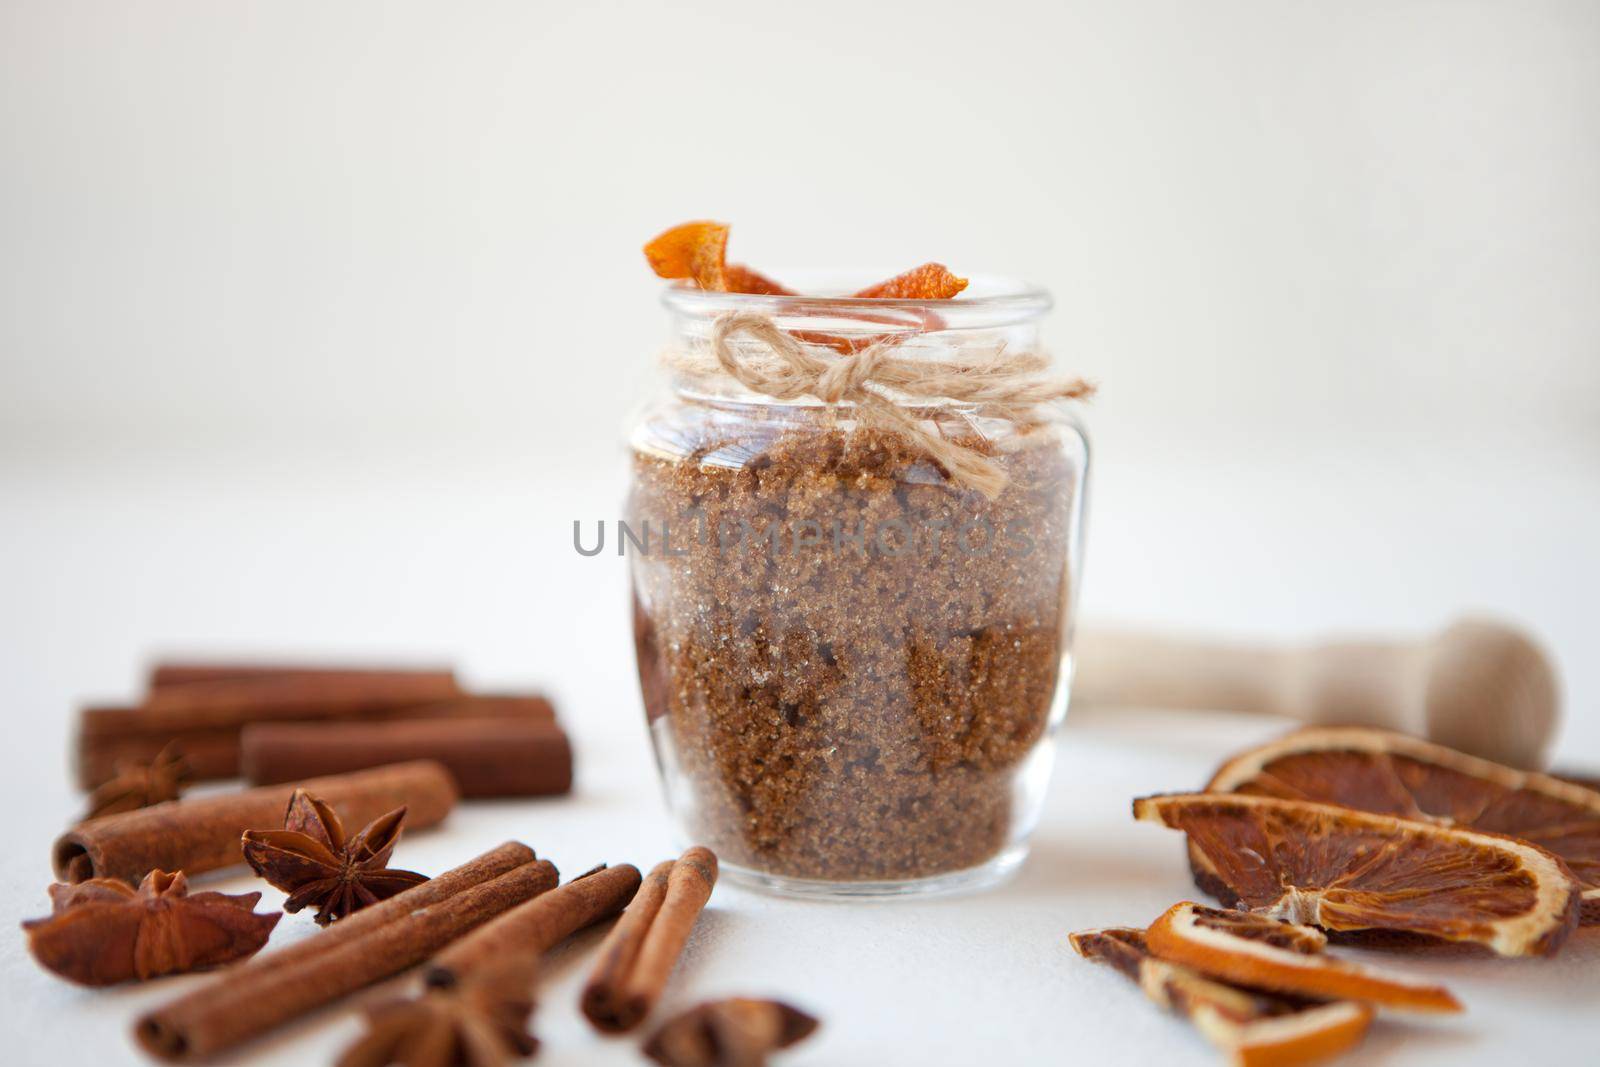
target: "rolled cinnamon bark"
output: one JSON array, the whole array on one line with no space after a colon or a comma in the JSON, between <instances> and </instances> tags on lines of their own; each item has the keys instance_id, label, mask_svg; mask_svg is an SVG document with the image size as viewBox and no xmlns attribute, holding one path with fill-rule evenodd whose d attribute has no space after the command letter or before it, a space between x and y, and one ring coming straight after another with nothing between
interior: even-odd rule
<instances>
[{"instance_id":1,"label":"rolled cinnamon bark","mask_svg":"<svg viewBox=\"0 0 1600 1067\"><path fill-rule=\"evenodd\" d=\"M587 874L505 913L442 952L426 969L425 982L435 988L453 987L474 970L504 963L509 956L519 960L537 959L559 942L574 933L622 911L640 888L641 878L637 867L624 864Z\"/></svg>"},{"instance_id":2,"label":"rolled cinnamon bark","mask_svg":"<svg viewBox=\"0 0 1600 1067\"><path fill-rule=\"evenodd\" d=\"M170 743L177 744L190 768L192 779L197 781L223 779L237 776L239 760L238 728L178 732L129 732L118 722L126 716L137 716L138 708L93 708L81 710L75 760L75 775L81 789L90 790L113 778L123 764L147 764Z\"/></svg>"},{"instance_id":3,"label":"rolled cinnamon bark","mask_svg":"<svg viewBox=\"0 0 1600 1067\"><path fill-rule=\"evenodd\" d=\"M296 675L320 678L392 676L416 677L424 675L454 679L453 672L445 668L431 667L336 666L304 664L237 661L233 662L163 661L151 666L148 683L150 689L201 682Z\"/></svg>"},{"instance_id":4,"label":"rolled cinnamon bark","mask_svg":"<svg viewBox=\"0 0 1600 1067\"><path fill-rule=\"evenodd\" d=\"M143 1016L136 1025L136 1039L150 1054L168 1061L191 1061L211 1056L416 964L465 933L555 885L559 874L547 860L523 864L495 877L464 886L465 876L454 880L449 895L439 896L437 883L465 869L459 868L356 914L311 940L226 972L212 984ZM373 914L379 916L352 930L345 925ZM488 855L475 862L480 874ZM422 895L435 886L435 896Z\"/></svg>"},{"instance_id":5,"label":"rolled cinnamon bark","mask_svg":"<svg viewBox=\"0 0 1600 1067\"><path fill-rule=\"evenodd\" d=\"M220 795L185 798L84 822L56 839L52 859L57 878L74 883L97 877L119 878L137 884L150 869L183 870L190 875L243 862L240 837L246 829L279 828L296 784L333 806L347 826L358 827L399 806L407 806L407 827L422 828L440 823L457 801L454 779L442 765L433 761L414 761L362 771Z\"/></svg>"},{"instance_id":6,"label":"rolled cinnamon bark","mask_svg":"<svg viewBox=\"0 0 1600 1067\"><path fill-rule=\"evenodd\" d=\"M80 711L76 747L76 772L80 787L90 789L113 777L120 762L147 761L174 741L187 757L197 781L234 777L239 774L240 734L245 725L260 722L375 721L447 719L499 719L555 721L552 703L540 695L460 695L444 699L414 700L379 706L341 703L287 705L283 703L198 705L184 708L149 705L142 707L92 707ZM171 692L203 688L214 691L212 683L172 686Z\"/></svg>"},{"instance_id":7,"label":"rolled cinnamon bark","mask_svg":"<svg viewBox=\"0 0 1600 1067\"><path fill-rule=\"evenodd\" d=\"M290 720L310 714L315 718L362 714L397 707L449 700L463 694L451 672L340 672L324 674L294 673L198 681L158 688L149 693L141 710L144 716L174 728L214 726L275 719Z\"/></svg>"},{"instance_id":8,"label":"rolled cinnamon bark","mask_svg":"<svg viewBox=\"0 0 1600 1067\"><path fill-rule=\"evenodd\" d=\"M606 1032L624 1032L638 1025L649 1013L660 996L699 915L711 895L719 869L715 855L704 847L692 847L677 860L657 864L601 947L599 959L582 996L582 1011L596 1028Z\"/></svg>"},{"instance_id":9,"label":"rolled cinnamon bark","mask_svg":"<svg viewBox=\"0 0 1600 1067\"><path fill-rule=\"evenodd\" d=\"M419 758L434 758L451 771L464 797L492 797L555 795L569 792L572 782L572 751L565 732L551 719L460 719L443 719L361 723L256 724L246 727L241 738L241 772L253 784L273 784Z\"/></svg>"}]
</instances>

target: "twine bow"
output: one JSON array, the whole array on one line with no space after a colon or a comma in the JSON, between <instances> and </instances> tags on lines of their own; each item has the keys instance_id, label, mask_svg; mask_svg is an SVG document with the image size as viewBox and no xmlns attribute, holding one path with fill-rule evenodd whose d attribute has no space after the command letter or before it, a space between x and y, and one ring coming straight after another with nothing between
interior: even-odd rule
<instances>
[{"instance_id":1,"label":"twine bow","mask_svg":"<svg viewBox=\"0 0 1600 1067\"><path fill-rule=\"evenodd\" d=\"M917 444L958 482L994 499L1008 482L1004 468L975 449L952 441L932 430L883 389L906 398L957 402L973 406L972 414L1009 420L1024 429L1044 422L1043 404L1090 397L1096 386L1082 379L1050 379L1045 376L1050 361L1039 353L998 351L982 357L955 361L900 356L894 339L881 341L851 355L823 355L820 346L807 346L763 315L738 311L720 316L712 325L709 350L673 350L666 359L670 367L697 376L725 374L756 393L787 401L810 396L830 405L853 404L858 425L874 426L896 432ZM740 335L760 342L760 347L736 346L732 340Z\"/></svg>"}]
</instances>

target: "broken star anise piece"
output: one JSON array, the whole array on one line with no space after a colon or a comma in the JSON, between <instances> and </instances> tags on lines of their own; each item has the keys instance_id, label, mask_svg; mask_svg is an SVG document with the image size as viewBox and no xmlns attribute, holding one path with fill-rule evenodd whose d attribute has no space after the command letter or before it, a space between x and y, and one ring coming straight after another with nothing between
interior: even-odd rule
<instances>
[{"instance_id":1,"label":"broken star anise piece","mask_svg":"<svg viewBox=\"0 0 1600 1067\"><path fill-rule=\"evenodd\" d=\"M289 894L283 909L291 913L316 905L315 921L322 926L428 880L424 875L409 871L388 869L387 864L399 838L406 810L403 806L379 817L347 841L341 820L329 805L297 788L290 799L283 830L245 831L242 850L249 865L268 883Z\"/></svg>"},{"instance_id":2,"label":"broken star anise piece","mask_svg":"<svg viewBox=\"0 0 1600 1067\"><path fill-rule=\"evenodd\" d=\"M770 1052L788 1047L808 1037L820 1025L816 1018L789 1005L769 999L731 998L699 1005L668 1020L643 1047L644 1054L667 1067L763 1067Z\"/></svg>"},{"instance_id":3,"label":"broken star anise piece","mask_svg":"<svg viewBox=\"0 0 1600 1067\"><path fill-rule=\"evenodd\" d=\"M540 1044L526 1028L535 1005L531 994L535 967L529 962L507 964L469 977L449 988L431 989L416 998L389 1002L367 1010L368 1032L341 1056L336 1067L383 1067L400 1063L408 1067L505 1067L517 1059L532 1055Z\"/></svg>"},{"instance_id":4,"label":"broken star anise piece","mask_svg":"<svg viewBox=\"0 0 1600 1067\"><path fill-rule=\"evenodd\" d=\"M115 776L94 789L90 795L86 812L79 821L140 809L178 798L183 790L192 780L192 769L175 744L169 744L148 762L132 761L118 764Z\"/></svg>"},{"instance_id":5,"label":"broken star anise piece","mask_svg":"<svg viewBox=\"0 0 1600 1067\"><path fill-rule=\"evenodd\" d=\"M41 965L68 980L90 986L102 986L213 967L253 955L265 944L281 913L254 914L260 892L236 895L207 892L188 895L185 874L151 870L137 889L118 879L93 879L73 885L51 885L52 916L23 922L31 952Z\"/></svg>"}]
</instances>

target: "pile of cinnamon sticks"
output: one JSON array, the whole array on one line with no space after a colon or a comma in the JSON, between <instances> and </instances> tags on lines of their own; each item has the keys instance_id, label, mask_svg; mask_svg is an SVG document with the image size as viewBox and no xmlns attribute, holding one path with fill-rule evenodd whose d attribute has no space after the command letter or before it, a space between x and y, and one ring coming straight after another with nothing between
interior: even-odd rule
<instances>
[{"instance_id":1,"label":"pile of cinnamon sticks","mask_svg":"<svg viewBox=\"0 0 1600 1067\"><path fill-rule=\"evenodd\" d=\"M342 1067L379 1067L391 1063L507 1064L538 1047L528 1028L542 954L577 931L621 915L601 947L580 1008L599 1032L635 1030L653 1011L718 878L717 858L703 847L658 865L646 877L630 864L601 867L562 884L556 866L512 840L436 877L384 869L401 829L440 824L462 796L526 796L568 792L572 778L572 750L549 702L540 696L485 696L464 692L448 670L168 664L155 668L138 707L85 709L76 740L77 778L106 810L73 826L55 842L53 916L25 924L36 958L64 978L96 986L221 965L214 981L143 1016L134 1028L138 1043L156 1058L185 1063L223 1052L425 962L416 996L368 1009L368 1033L341 1058ZM801 1040L817 1025L809 1015L777 1002L739 998L699 1006L661 1025L641 1051L669 1067L763 1063L767 1053ZM251 913L260 894L189 893L187 876L240 864L245 860L279 889L326 876L285 899L288 912L319 896L344 902L317 917L326 930L277 951L256 955L281 916ZM243 776L254 787L187 797L177 795L189 781ZM401 876L405 879L376 897L360 887Z\"/></svg>"},{"instance_id":2,"label":"pile of cinnamon sticks","mask_svg":"<svg viewBox=\"0 0 1600 1067\"><path fill-rule=\"evenodd\" d=\"M488 695L465 692L451 670L298 665L166 663L153 668L143 700L135 707L85 707L79 717L74 760L79 785L86 790L103 789L122 775L139 773L166 752L180 752L187 777L202 780L242 777L260 786L423 758L438 760L453 774L462 795L472 797L554 795L571 790L573 750L549 700L539 695Z\"/></svg>"},{"instance_id":3,"label":"pile of cinnamon sticks","mask_svg":"<svg viewBox=\"0 0 1600 1067\"><path fill-rule=\"evenodd\" d=\"M641 876L633 865L605 867L558 886L558 870L520 842L508 842L425 883L337 922L322 934L234 968L203 987L142 1016L135 1028L136 1039L153 1056L176 1063L212 1057L431 958L421 993L414 999L383 1005L369 1012L369 1032L345 1055L344 1064L410 1062L425 1043L438 1044L442 1027L465 1028L451 1039L497 1045L502 1063L531 1051L534 1039L525 1031L541 955L572 934L622 913L624 917L605 941L590 989L601 998L617 993L639 1009L630 1029L655 1005L716 879L716 857L698 848L659 867L662 894L641 893Z\"/></svg>"}]
</instances>

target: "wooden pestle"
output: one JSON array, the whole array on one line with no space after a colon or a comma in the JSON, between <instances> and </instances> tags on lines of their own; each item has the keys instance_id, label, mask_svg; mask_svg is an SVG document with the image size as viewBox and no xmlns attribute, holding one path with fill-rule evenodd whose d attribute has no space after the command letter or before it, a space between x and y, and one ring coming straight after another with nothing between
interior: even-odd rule
<instances>
[{"instance_id":1,"label":"wooden pestle","mask_svg":"<svg viewBox=\"0 0 1600 1067\"><path fill-rule=\"evenodd\" d=\"M1302 646L1247 645L1085 626L1076 639L1073 700L1088 705L1210 709L1281 715L1316 724L1364 724L1410 733L1480 757L1522 768L1541 768L1559 715L1559 682L1549 657L1527 634L1501 621L1467 617L1423 641L1337 640Z\"/></svg>"}]
</instances>

